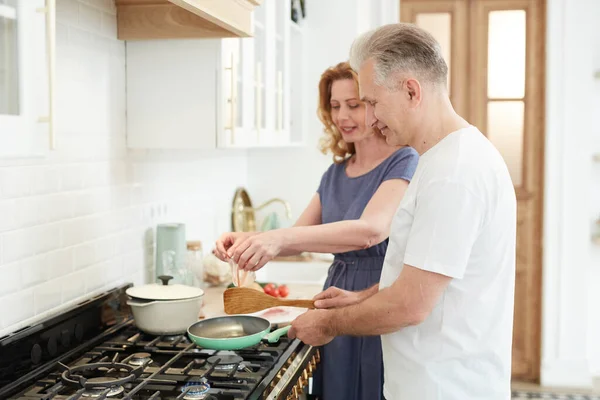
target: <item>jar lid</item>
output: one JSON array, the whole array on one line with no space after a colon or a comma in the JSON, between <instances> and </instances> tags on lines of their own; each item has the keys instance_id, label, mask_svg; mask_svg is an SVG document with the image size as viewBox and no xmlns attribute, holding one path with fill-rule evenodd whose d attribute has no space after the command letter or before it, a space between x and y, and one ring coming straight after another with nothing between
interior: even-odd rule
<instances>
[{"instance_id":1,"label":"jar lid","mask_svg":"<svg viewBox=\"0 0 600 400\"><path fill-rule=\"evenodd\" d=\"M157 277L163 282L159 284L157 283L139 286L135 286L127 289L126 294L135 298L150 300L180 300L189 299L202 296L204 292L202 289L185 285L177 284L168 284L168 281L173 277L165 275Z\"/></svg>"},{"instance_id":2,"label":"jar lid","mask_svg":"<svg viewBox=\"0 0 600 400\"><path fill-rule=\"evenodd\" d=\"M202 249L202 245L201 241L187 241L187 249L189 250L193 250L195 251L200 250Z\"/></svg>"}]
</instances>

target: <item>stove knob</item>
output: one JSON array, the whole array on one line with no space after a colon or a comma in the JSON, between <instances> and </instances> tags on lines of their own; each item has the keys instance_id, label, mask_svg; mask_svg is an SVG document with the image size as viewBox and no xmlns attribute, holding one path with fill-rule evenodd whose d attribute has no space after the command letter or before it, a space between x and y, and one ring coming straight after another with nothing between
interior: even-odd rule
<instances>
[{"instance_id":1,"label":"stove knob","mask_svg":"<svg viewBox=\"0 0 600 400\"><path fill-rule=\"evenodd\" d=\"M30 353L32 364L36 365L40 363L42 359L42 347L37 343L35 343L32 348Z\"/></svg>"},{"instance_id":2,"label":"stove knob","mask_svg":"<svg viewBox=\"0 0 600 400\"><path fill-rule=\"evenodd\" d=\"M297 382L295 386L296 388L297 386L297 393L299 394L303 394L303 387L304 385L302 377L300 377Z\"/></svg>"},{"instance_id":3,"label":"stove knob","mask_svg":"<svg viewBox=\"0 0 600 400\"><path fill-rule=\"evenodd\" d=\"M50 356L53 357L56 355L58 348L57 341L55 336L51 336L48 340L47 345L47 350Z\"/></svg>"},{"instance_id":4,"label":"stove knob","mask_svg":"<svg viewBox=\"0 0 600 400\"><path fill-rule=\"evenodd\" d=\"M78 343L83 339L83 326L80 324L76 324L74 328L74 334L75 338Z\"/></svg>"},{"instance_id":5,"label":"stove knob","mask_svg":"<svg viewBox=\"0 0 600 400\"><path fill-rule=\"evenodd\" d=\"M61 331L61 338L60 336L62 346L65 348L69 348L71 343L71 335L69 331L65 329L66 330Z\"/></svg>"}]
</instances>

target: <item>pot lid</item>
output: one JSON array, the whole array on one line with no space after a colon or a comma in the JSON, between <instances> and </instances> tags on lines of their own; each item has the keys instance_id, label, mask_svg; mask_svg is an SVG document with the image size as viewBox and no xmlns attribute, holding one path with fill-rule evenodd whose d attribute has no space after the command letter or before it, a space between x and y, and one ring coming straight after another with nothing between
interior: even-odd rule
<instances>
[{"instance_id":1,"label":"pot lid","mask_svg":"<svg viewBox=\"0 0 600 400\"><path fill-rule=\"evenodd\" d=\"M180 300L193 298L201 296L205 293L203 290L199 288L178 284L169 284L168 281L173 278L170 276L164 275L157 277L163 282L139 286L135 286L127 289L126 294L135 298L151 300Z\"/></svg>"}]
</instances>

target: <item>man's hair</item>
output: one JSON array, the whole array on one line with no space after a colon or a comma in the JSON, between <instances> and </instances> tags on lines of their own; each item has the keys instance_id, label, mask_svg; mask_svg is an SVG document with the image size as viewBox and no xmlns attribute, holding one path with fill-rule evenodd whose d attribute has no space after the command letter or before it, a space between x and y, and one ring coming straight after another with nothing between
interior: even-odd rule
<instances>
[{"instance_id":1,"label":"man's hair","mask_svg":"<svg viewBox=\"0 0 600 400\"><path fill-rule=\"evenodd\" d=\"M446 86L447 82L448 68L442 54L440 45L431 34L413 24L398 23L383 26L359 36L352 45L350 52L350 64L355 71L359 70L363 63L369 60L374 60L375 76L375 82L379 85L384 85L391 88L396 86L394 82L389 82L388 78L396 72L413 74L424 83Z\"/></svg>"}]
</instances>

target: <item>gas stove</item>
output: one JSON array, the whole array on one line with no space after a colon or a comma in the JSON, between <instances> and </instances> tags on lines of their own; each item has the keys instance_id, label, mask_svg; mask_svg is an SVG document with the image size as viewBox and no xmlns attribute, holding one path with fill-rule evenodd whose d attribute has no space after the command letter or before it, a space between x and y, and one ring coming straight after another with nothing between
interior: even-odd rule
<instances>
[{"instance_id":1,"label":"gas stove","mask_svg":"<svg viewBox=\"0 0 600 400\"><path fill-rule=\"evenodd\" d=\"M185 334L170 336L150 336L137 329L126 302L126 285L80 304L70 311L19 331L0 339L0 399L54 400L119 399L235 400L244 399L303 399L314 398L308 394L310 378L319 361L319 350L283 336L277 343L263 343L237 351L217 351L200 348L191 342Z\"/></svg>"}]
</instances>

